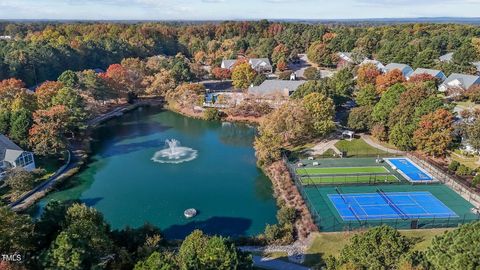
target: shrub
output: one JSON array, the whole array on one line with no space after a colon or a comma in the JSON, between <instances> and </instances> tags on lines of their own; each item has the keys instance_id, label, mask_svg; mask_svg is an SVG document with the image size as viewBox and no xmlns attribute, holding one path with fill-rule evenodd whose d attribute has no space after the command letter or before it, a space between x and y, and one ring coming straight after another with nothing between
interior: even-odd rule
<instances>
[{"instance_id":1,"label":"shrub","mask_svg":"<svg viewBox=\"0 0 480 270\"><path fill-rule=\"evenodd\" d=\"M455 161L453 161L449 164L448 169L453 172L455 172L458 168L460 165L460 163L459 162L454 160Z\"/></svg>"},{"instance_id":2,"label":"shrub","mask_svg":"<svg viewBox=\"0 0 480 270\"><path fill-rule=\"evenodd\" d=\"M384 125L379 123L380 124L376 124L372 127L371 132L373 137L381 141L386 141L388 138L388 134L385 126Z\"/></svg>"},{"instance_id":3,"label":"shrub","mask_svg":"<svg viewBox=\"0 0 480 270\"><path fill-rule=\"evenodd\" d=\"M255 86L259 86L260 85L267 79L265 75L263 74L260 74L256 75L256 76L253 81L253 85Z\"/></svg>"},{"instance_id":4,"label":"shrub","mask_svg":"<svg viewBox=\"0 0 480 270\"><path fill-rule=\"evenodd\" d=\"M480 183L480 174L478 174L473 178L472 183L472 185L475 187L479 185Z\"/></svg>"},{"instance_id":5,"label":"shrub","mask_svg":"<svg viewBox=\"0 0 480 270\"><path fill-rule=\"evenodd\" d=\"M290 71L283 71L285 72L281 72L278 77L281 80L290 80L290 75L294 72Z\"/></svg>"},{"instance_id":6,"label":"shrub","mask_svg":"<svg viewBox=\"0 0 480 270\"><path fill-rule=\"evenodd\" d=\"M221 113L218 109L212 108L207 108L204 112L204 116L205 120L212 121L217 121L221 120Z\"/></svg>"},{"instance_id":7,"label":"shrub","mask_svg":"<svg viewBox=\"0 0 480 270\"><path fill-rule=\"evenodd\" d=\"M472 171L471 169L466 166L462 164L460 164L457 169L456 172L457 175L462 176L466 176L471 175Z\"/></svg>"},{"instance_id":8,"label":"shrub","mask_svg":"<svg viewBox=\"0 0 480 270\"><path fill-rule=\"evenodd\" d=\"M321 75L317 68L313 67L309 67L304 70L303 77L308 80L317 80L321 79Z\"/></svg>"}]
</instances>

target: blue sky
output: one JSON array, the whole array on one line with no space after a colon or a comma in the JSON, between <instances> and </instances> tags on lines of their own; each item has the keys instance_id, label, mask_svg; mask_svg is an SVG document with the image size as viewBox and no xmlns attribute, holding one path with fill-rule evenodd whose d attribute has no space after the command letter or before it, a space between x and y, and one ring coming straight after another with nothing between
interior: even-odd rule
<instances>
[{"instance_id":1,"label":"blue sky","mask_svg":"<svg viewBox=\"0 0 480 270\"><path fill-rule=\"evenodd\" d=\"M0 19L117 19L170 20L174 19L189 20L210 19L214 20L231 19L279 19L283 18L296 19L333 19L407 17L438 17L442 16L461 17L480 17L480 0L327 0L171 0L0 0Z\"/></svg>"}]
</instances>

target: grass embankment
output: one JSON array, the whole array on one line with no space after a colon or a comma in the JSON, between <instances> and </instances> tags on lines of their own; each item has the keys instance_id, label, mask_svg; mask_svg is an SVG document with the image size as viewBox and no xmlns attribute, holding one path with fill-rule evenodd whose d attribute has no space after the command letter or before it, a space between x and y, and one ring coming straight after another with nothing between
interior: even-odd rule
<instances>
[{"instance_id":1,"label":"grass embankment","mask_svg":"<svg viewBox=\"0 0 480 270\"><path fill-rule=\"evenodd\" d=\"M342 140L338 141L335 145L336 148L343 152L347 152L347 156L350 157L372 156L377 155L384 155L389 154L386 152L371 146L362 139L361 138L359 139L354 139L350 141L346 140Z\"/></svg>"},{"instance_id":2,"label":"grass embankment","mask_svg":"<svg viewBox=\"0 0 480 270\"><path fill-rule=\"evenodd\" d=\"M369 183L388 183L399 182L398 178L393 175L360 175L356 176L334 176L318 177L314 177L302 178L301 181L303 185L326 184L346 184Z\"/></svg>"},{"instance_id":3,"label":"grass embankment","mask_svg":"<svg viewBox=\"0 0 480 270\"><path fill-rule=\"evenodd\" d=\"M315 233L313 240L307 250L307 257L304 265L314 265L319 263L329 256L338 256L343 248L356 233L335 232L337 233ZM400 231L401 234L409 238L413 243L413 250L424 251L431 243L433 238L438 235L443 234L445 231L454 229L427 229L423 230L404 230Z\"/></svg>"},{"instance_id":4,"label":"grass embankment","mask_svg":"<svg viewBox=\"0 0 480 270\"><path fill-rule=\"evenodd\" d=\"M368 167L334 167L312 168L314 167L301 168L296 170L299 175L334 175L359 174L388 173L388 171L385 167L381 166L370 166Z\"/></svg>"},{"instance_id":5,"label":"grass embankment","mask_svg":"<svg viewBox=\"0 0 480 270\"><path fill-rule=\"evenodd\" d=\"M464 165L472 169L476 169L480 167L480 161L478 156L470 156L470 157L462 155L458 153L452 152L450 156L452 160L458 161L459 163Z\"/></svg>"}]
</instances>

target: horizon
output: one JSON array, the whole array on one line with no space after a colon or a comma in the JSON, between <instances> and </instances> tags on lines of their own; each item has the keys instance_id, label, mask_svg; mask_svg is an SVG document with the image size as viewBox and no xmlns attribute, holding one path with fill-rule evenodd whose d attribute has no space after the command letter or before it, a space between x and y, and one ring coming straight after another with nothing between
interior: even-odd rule
<instances>
[{"instance_id":1,"label":"horizon","mask_svg":"<svg viewBox=\"0 0 480 270\"><path fill-rule=\"evenodd\" d=\"M182 0L101 0L97 1L89 0L80 1L68 0L0 0L0 20L67 20L94 21L102 20L113 21L192 21L259 20L263 19L274 20L332 20L351 21L383 19L411 19L460 18L471 19L479 17L477 12L480 8L480 0L467 0L457 1L449 0L425 1L421 2L410 0L386 1L376 0L339 0L333 3L329 2L322 3L314 0L213 0L196 0L192 1Z\"/></svg>"}]
</instances>

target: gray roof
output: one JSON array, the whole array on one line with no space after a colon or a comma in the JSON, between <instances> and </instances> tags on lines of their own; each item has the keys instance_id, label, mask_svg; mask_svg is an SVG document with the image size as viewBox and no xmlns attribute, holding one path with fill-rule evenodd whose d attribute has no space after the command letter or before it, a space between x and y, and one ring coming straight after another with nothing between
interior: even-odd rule
<instances>
[{"instance_id":1,"label":"gray roof","mask_svg":"<svg viewBox=\"0 0 480 270\"><path fill-rule=\"evenodd\" d=\"M409 76L413 71L413 70L409 65L398 63L390 63L385 67L387 71L391 71L396 69L400 70L403 74L405 76Z\"/></svg>"},{"instance_id":2,"label":"gray roof","mask_svg":"<svg viewBox=\"0 0 480 270\"><path fill-rule=\"evenodd\" d=\"M442 77L446 75L440 70L430 69L421 68L418 68L410 75L415 75L426 74L430 75L434 77Z\"/></svg>"},{"instance_id":3,"label":"gray roof","mask_svg":"<svg viewBox=\"0 0 480 270\"><path fill-rule=\"evenodd\" d=\"M0 135L0 161L6 160L7 161L15 161L18 156L24 151L21 148L5 136L1 134Z\"/></svg>"},{"instance_id":4,"label":"gray roof","mask_svg":"<svg viewBox=\"0 0 480 270\"><path fill-rule=\"evenodd\" d=\"M463 74L453 73L445 80L444 84L447 85L452 82L456 80L458 80L461 84L462 87L466 90L467 90L472 86L475 84L480 84L480 78L479 76Z\"/></svg>"},{"instance_id":5,"label":"gray roof","mask_svg":"<svg viewBox=\"0 0 480 270\"><path fill-rule=\"evenodd\" d=\"M337 55L346 61L353 61L352 57L352 53L350 52L338 52Z\"/></svg>"},{"instance_id":6,"label":"gray roof","mask_svg":"<svg viewBox=\"0 0 480 270\"><path fill-rule=\"evenodd\" d=\"M236 60L222 60L222 66L224 66L224 68L229 69L238 61Z\"/></svg>"},{"instance_id":7,"label":"gray roof","mask_svg":"<svg viewBox=\"0 0 480 270\"><path fill-rule=\"evenodd\" d=\"M283 96L288 96L292 92L296 91L298 87L306 82L305 80L266 80L260 85L251 87L247 90L249 94L260 95L277 95L279 94Z\"/></svg>"},{"instance_id":8,"label":"gray roof","mask_svg":"<svg viewBox=\"0 0 480 270\"><path fill-rule=\"evenodd\" d=\"M439 57L439 60L443 62L448 62L452 60L454 52L449 52L451 53L448 53Z\"/></svg>"},{"instance_id":9,"label":"gray roof","mask_svg":"<svg viewBox=\"0 0 480 270\"><path fill-rule=\"evenodd\" d=\"M263 63L265 63L266 68L267 67L271 67L271 64L268 58L251 58L249 61L249 62L254 69Z\"/></svg>"}]
</instances>

